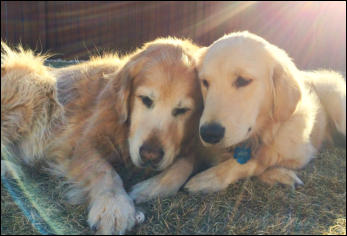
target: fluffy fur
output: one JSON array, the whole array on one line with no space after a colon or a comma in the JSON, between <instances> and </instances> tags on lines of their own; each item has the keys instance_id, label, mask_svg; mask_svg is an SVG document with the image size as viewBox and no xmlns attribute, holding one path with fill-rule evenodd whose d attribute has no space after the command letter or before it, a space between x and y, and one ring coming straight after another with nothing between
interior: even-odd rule
<instances>
[{"instance_id":1,"label":"fluffy fur","mask_svg":"<svg viewBox=\"0 0 347 236\"><path fill-rule=\"evenodd\" d=\"M135 52L121 58L114 54L92 58L87 62L59 69L50 68L43 66L44 56L36 56L31 52L19 48L18 53L11 50L4 44L2 58L1 101L2 105L1 120L1 145L8 146L13 143L17 145L27 140L21 152L28 163L32 163L32 157L45 156L45 160L49 161L51 173L67 178L67 182L72 184L67 196L72 203L79 203L86 199L89 203L88 222L92 228L96 228L98 233L104 234L123 233L132 228L136 222L136 213L133 201L142 202L157 196L165 196L175 193L184 183L192 172L194 159L191 150L197 140L198 122L202 108L202 99L196 72L194 54L198 48L189 41L170 38L162 38L146 44ZM163 155L159 161L150 166L154 169L164 171L158 175L135 185L129 196L124 189L122 180L114 168L121 167L131 162L138 167L145 167L145 161L140 154L141 147L145 144L152 148L162 150ZM150 107L146 102L144 98L151 100ZM152 158L153 154L149 153L145 158ZM57 120L59 125L51 127ZM62 111L62 105L64 109L64 117Z\"/></svg>"},{"instance_id":2,"label":"fluffy fur","mask_svg":"<svg viewBox=\"0 0 347 236\"><path fill-rule=\"evenodd\" d=\"M46 148L49 144L52 132L63 122L63 108L59 102L57 96L56 81L54 77L43 64L47 56L35 55L31 50L24 50L20 45L16 50L12 50L2 41L1 62L1 146L8 149L27 164L33 164L37 160L42 158Z\"/></svg>"},{"instance_id":3,"label":"fluffy fur","mask_svg":"<svg viewBox=\"0 0 347 236\"><path fill-rule=\"evenodd\" d=\"M94 59L89 62L53 71L57 79L59 98L65 109L67 123L57 136L49 152L54 155L55 164L52 164L53 170L67 177L72 182L77 183L78 188L73 188L68 194L72 201L83 196L89 201L89 209L88 221L91 227L96 227L101 234L123 233L135 224L135 211L133 200L140 202L159 196L173 194L182 186L191 173L192 167L190 148L197 133L197 125L202 103L193 55L197 47L190 42L171 38L154 40L131 54L120 59L115 56ZM157 170L169 168L159 175L134 186L130 196L125 192L121 178L112 166L122 166L130 161L138 167L144 167L145 163L140 154L141 147L146 144L163 151L163 158L153 168ZM177 109L186 109L184 113L176 115ZM177 156L186 156L183 160L174 161ZM145 98L151 100L151 104L146 106Z\"/></svg>"},{"instance_id":4,"label":"fluffy fur","mask_svg":"<svg viewBox=\"0 0 347 236\"><path fill-rule=\"evenodd\" d=\"M192 192L200 191L211 192L224 189L230 184L242 178L253 176L258 176L264 181L271 184L278 182L289 185L302 184L301 180L295 174L294 170L303 167L312 159L324 140L328 139L331 132L330 123L342 134L346 135L346 83L340 74L330 71L321 71L307 72L299 70L285 52L258 36L247 32L240 32L227 35L217 40L210 46L201 50L198 68L204 100L204 109L200 122L200 126L213 122L218 124L225 129L225 134L219 142L213 145L202 140L203 144L214 150L215 155L229 156L225 161L195 176L185 186ZM245 142L258 144L252 147L253 153L251 160L244 164L240 164L232 157L233 153L228 153L229 149Z\"/></svg>"}]
</instances>

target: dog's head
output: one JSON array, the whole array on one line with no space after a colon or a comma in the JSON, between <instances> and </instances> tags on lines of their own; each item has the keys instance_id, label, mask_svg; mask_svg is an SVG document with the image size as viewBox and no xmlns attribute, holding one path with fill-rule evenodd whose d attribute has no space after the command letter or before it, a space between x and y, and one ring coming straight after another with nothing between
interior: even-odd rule
<instances>
[{"instance_id":1,"label":"dog's head","mask_svg":"<svg viewBox=\"0 0 347 236\"><path fill-rule=\"evenodd\" d=\"M198 68L204 102L204 110L200 122L200 137L205 146L215 145L224 148L237 144L260 132L268 122L280 122L289 118L294 111L301 96L299 83L295 80L296 67L284 51L269 43L263 39L247 32L227 34L207 48L201 49Z\"/></svg>"},{"instance_id":2,"label":"dog's head","mask_svg":"<svg viewBox=\"0 0 347 236\"><path fill-rule=\"evenodd\" d=\"M147 44L128 58L126 63L117 74L113 85L117 95L116 104L115 103L119 118L119 122L128 123L129 127L128 141L130 154L133 163L139 167L144 167L148 166L158 170L164 169L173 162L174 159L191 140L194 134L198 129L199 110L201 110L202 100L195 65L193 54L197 48L191 42L170 38L165 39L159 39Z\"/></svg>"}]
</instances>

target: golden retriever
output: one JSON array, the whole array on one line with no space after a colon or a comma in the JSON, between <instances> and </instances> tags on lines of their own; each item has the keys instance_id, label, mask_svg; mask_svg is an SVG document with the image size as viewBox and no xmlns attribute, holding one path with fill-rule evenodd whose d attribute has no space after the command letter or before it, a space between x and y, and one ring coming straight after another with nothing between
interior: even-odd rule
<instances>
[{"instance_id":1,"label":"golden retriever","mask_svg":"<svg viewBox=\"0 0 347 236\"><path fill-rule=\"evenodd\" d=\"M11 160L14 161L23 161L27 164L33 164L44 156L45 148L49 145L51 135L63 121L63 108L58 101L55 77L51 74L43 64L47 56L39 55L35 55L31 50L25 50L20 46L14 51L3 42L1 42L2 51L1 52L1 148L3 153L4 147L20 160ZM6 173L5 166L11 164L3 159L1 163L2 171L2 175Z\"/></svg>"},{"instance_id":2,"label":"golden retriever","mask_svg":"<svg viewBox=\"0 0 347 236\"><path fill-rule=\"evenodd\" d=\"M258 176L264 181L271 184L278 182L289 185L303 184L294 171L305 166L313 157L323 142L335 128L342 134L346 136L346 83L340 74L332 71L319 71L307 72L299 70L285 52L258 36L247 32L237 32L225 36L219 39L207 48L201 49L198 65L198 71L201 84L204 102L204 109L200 121L200 135L202 143L215 151L215 155L222 155L227 160L195 176L187 183L186 188L192 192L211 192L221 190L240 179L251 176ZM240 161L236 148L249 154L250 160Z\"/></svg>"},{"instance_id":3,"label":"golden retriever","mask_svg":"<svg viewBox=\"0 0 347 236\"><path fill-rule=\"evenodd\" d=\"M137 202L145 201L156 196L163 196L175 193L184 183L192 172L193 156L190 151L198 133L198 121L202 108L202 99L195 67L194 53L198 48L189 41L165 37L146 44L142 48L127 56L120 59L114 56L94 59L89 62L53 71L57 79L60 102L64 105L67 123L55 139L48 152L55 159L54 169L79 186L68 193L70 200L77 202L83 196L89 200L88 222L91 227L96 227L101 234L123 233L134 225L136 216L133 200ZM124 165L129 159L136 167L149 167L155 170L166 170L160 174L135 185L129 196L123 186L122 180L113 167ZM175 157L185 157L176 161Z\"/></svg>"}]
</instances>

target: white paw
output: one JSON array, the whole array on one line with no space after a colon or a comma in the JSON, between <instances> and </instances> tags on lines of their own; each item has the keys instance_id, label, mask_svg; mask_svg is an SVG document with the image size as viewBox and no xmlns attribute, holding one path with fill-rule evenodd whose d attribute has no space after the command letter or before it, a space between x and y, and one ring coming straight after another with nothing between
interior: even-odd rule
<instances>
[{"instance_id":1,"label":"white paw","mask_svg":"<svg viewBox=\"0 0 347 236\"><path fill-rule=\"evenodd\" d=\"M279 168L281 167L277 168L270 169L266 171L261 175L258 177L263 181L271 185L276 184L274 183L279 183L291 186L293 188L294 188L298 185L303 185L303 182L299 179L294 171L284 168Z\"/></svg>"},{"instance_id":2,"label":"white paw","mask_svg":"<svg viewBox=\"0 0 347 236\"><path fill-rule=\"evenodd\" d=\"M199 192L207 193L216 192L224 189L227 188L228 184L227 183L222 181L216 176L214 168L211 168L195 176L191 179L187 183L184 188L188 190L188 191L192 193Z\"/></svg>"},{"instance_id":3,"label":"white paw","mask_svg":"<svg viewBox=\"0 0 347 236\"><path fill-rule=\"evenodd\" d=\"M153 197L154 199L154 194L156 186L155 185L151 179L150 179L143 181L132 186L129 194L130 198L134 200L134 202L139 203L147 201L152 199Z\"/></svg>"},{"instance_id":4,"label":"white paw","mask_svg":"<svg viewBox=\"0 0 347 236\"><path fill-rule=\"evenodd\" d=\"M175 194L181 186L181 185L177 184L177 186L173 186L172 184L167 183L166 185L160 182L160 176L156 176L149 179L136 184L132 187L129 195L136 203L140 203L148 201L154 198L159 196L162 197L170 195Z\"/></svg>"},{"instance_id":5,"label":"white paw","mask_svg":"<svg viewBox=\"0 0 347 236\"><path fill-rule=\"evenodd\" d=\"M109 192L98 196L91 204L89 212L88 221L91 228L97 230L96 234L123 234L134 226L137 221L133 202L126 193L121 193L116 194Z\"/></svg>"}]
</instances>

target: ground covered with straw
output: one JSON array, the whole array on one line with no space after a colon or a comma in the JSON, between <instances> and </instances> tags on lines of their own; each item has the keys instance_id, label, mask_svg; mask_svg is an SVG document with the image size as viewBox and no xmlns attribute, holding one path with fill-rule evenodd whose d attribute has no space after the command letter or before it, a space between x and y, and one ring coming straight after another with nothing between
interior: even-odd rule
<instances>
[{"instance_id":1,"label":"ground covered with straw","mask_svg":"<svg viewBox=\"0 0 347 236\"><path fill-rule=\"evenodd\" d=\"M144 223L134 228L129 234L346 234L346 139L342 137L338 141L339 145L324 148L315 159L308 164L303 170L298 171L298 176L305 184L294 190L286 186L276 185L271 187L254 178L242 180L230 186L226 190L212 194L197 194L191 195L181 190L176 196L153 200L138 206L145 212L146 218ZM72 206L64 201L64 193L67 186L61 186L61 180L51 176L44 172L31 168L23 168L24 176L20 177L19 181L2 177L1 194L1 234L37 234L41 233L60 234L92 234L86 222L87 214L87 205ZM132 174L131 178L124 176L127 187L141 180L144 176ZM127 174L129 170L124 170L123 176Z\"/></svg>"}]
</instances>

